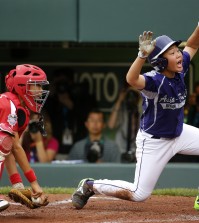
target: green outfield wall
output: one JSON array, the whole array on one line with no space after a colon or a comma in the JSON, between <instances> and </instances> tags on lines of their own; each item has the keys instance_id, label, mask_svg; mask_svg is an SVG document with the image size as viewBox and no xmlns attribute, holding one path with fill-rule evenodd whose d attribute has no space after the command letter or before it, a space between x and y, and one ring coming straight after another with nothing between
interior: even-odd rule
<instances>
[{"instance_id":1,"label":"green outfield wall","mask_svg":"<svg viewBox=\"0 0 199 223\"><path fill-rule=\"evenodd\" d=\"M123 180L133 182L135 167L135 163L131 164L33 164L32 166L36 173L40 183L41 187L76 187L78 183L82 178L91 177L97 179L110 179ZM156 186L156 188L198 188L199 182L199 164L183 164L179 163L171 164L169 163L165 168L160 177ZM6 171L4 170L3 176L0 182L0 186L6 186L10 185ZM27 181L22 174L24 181L25 185L29 186Z\"/></svg>"},{"instance_id":2,"label":"green outfield wall","mask_svg":"<svg viewBox=\"0 0 199 223\"><path fill-rule=\"evenodd\" d=\"M150 30L154 31L155 35L160 35L169 33L173 38L180 38L185 41L198 21L198 17L199 1L195 0L166 0L168 1L158 0L143 1L137 0L49 0L19 0L15 1L11 0L0 0L0 41L66 41L89 42L127 42L136 41L139 34L145 30Z\"/></svg>"}]
</instances>

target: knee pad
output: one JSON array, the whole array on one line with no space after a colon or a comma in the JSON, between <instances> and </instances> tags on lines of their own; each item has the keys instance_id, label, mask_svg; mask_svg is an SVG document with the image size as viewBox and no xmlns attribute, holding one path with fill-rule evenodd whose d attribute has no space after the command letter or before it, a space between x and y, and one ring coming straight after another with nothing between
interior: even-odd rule
<instances>
[{"instance_id":1,"label":"knee pad","mask_svg":"<svg viewBox=\"0 0 199 223\"><path fill-rule=\"evenodd\" d=\"M3 156L5 156L9 154L13 146L13 140L11 135L6 132L0 131L0 154Z\"/></svg>"},{"instance_id":2,"label":"knee pad","mask_svg":"<svg viewBox=\"0 0 199 223\"><path fill-rule=\"evenodd\" d=\"M137 190L138 191L135 191L133 196L133 200L137 202L141 202L145 200L150 197L151 193L147 192L145 192Z\"/></svg>"}]
</instances>

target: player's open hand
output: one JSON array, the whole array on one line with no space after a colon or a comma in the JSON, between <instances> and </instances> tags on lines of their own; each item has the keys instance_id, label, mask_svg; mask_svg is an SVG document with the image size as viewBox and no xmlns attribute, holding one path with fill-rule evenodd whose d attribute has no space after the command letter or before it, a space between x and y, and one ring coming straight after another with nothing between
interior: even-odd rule
<instances>
[{"instance_id":1,"label":"player's open hand","mask_svg":"<svg viewBox=\"0 0 199 223\"><path fill-rule=\"evenodd\" d=\"M153 35L153 32L149 31L148 32L144 31L142 35L139 36L139 51L138 56L142 58L144 58L148 57L149 54L154 50L155 46L155 40L152 39Z\"/></svg>"}]
</instances>

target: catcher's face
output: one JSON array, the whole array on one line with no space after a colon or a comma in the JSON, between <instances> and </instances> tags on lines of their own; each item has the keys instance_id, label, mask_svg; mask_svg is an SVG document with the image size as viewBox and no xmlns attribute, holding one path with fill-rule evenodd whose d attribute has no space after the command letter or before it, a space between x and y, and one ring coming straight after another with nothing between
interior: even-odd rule
<instances>
[{"instance_id":1,"label":"catcher's face","mask_svg":"<svg viewBox=\"0 0 199 223\"><path fill-rule=\"evenodd\" d=\"M102 113L91 113L88 118L86 122L85 123L86 128L87 128L89 133L91 134L98 135L96 134L101 134L103 129L105 126L103 115Z\"/></svg>"},{"instance_id":2,"label":"catcher's face","mask_svg":"<svg viewBox=\"0 0 199 223\"><path fill-rule=\"evenodd\" d=\"M48 96L49 92L49 91L44 89L45 86L48 86L48 82L46 81L28 81L26 87L26 93L22 95L21 96L25 102L29 109L35 112L40 113L41 110Z\"/></svg>"},{"instance_id":3,"label":"catcher's face","mask_svg":"<svg viewBox=\"0 0 199 223\"><path fill-rule=\"evenodd\" d=\"M31 96L40 97L42 96L42 92L43 90L41 85L37 84L30 84L29 87L29 93Z\"/></svg>"}]
</instances>

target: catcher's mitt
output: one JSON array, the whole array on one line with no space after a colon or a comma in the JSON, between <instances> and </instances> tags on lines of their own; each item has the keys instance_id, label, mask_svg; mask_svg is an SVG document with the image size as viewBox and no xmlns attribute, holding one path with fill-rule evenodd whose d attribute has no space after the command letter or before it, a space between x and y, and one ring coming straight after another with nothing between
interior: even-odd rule
<instances>
[{"instance_id":1,"label":"catcher's mitt","mask_svg":"<svg viewBox=\"0 0 199 223\"><path fill-rule=\"evenodd\" d=\"M49 202L47 197L44 197L44 199L40 199L40 201L39 203L35 201L35 203L32 199L32 194L30 189L11 189L9 193L8 194L9 198L17 203L21 203L21 204L26 206L31 209L39 208L39 207L48 205Z\"/></svg>"}]
</instances>

